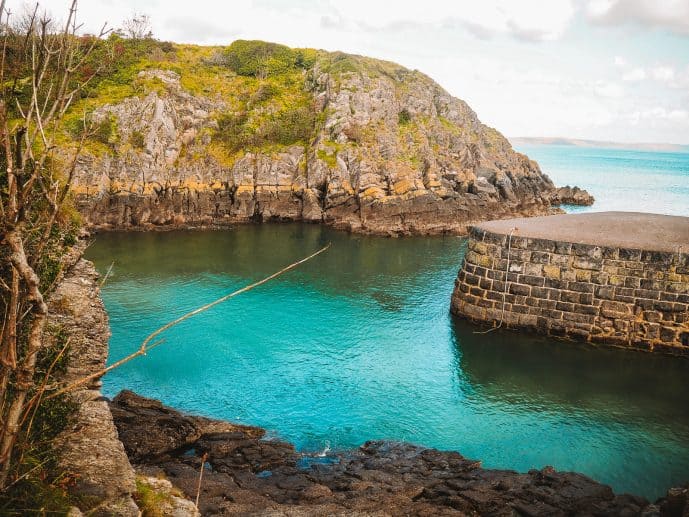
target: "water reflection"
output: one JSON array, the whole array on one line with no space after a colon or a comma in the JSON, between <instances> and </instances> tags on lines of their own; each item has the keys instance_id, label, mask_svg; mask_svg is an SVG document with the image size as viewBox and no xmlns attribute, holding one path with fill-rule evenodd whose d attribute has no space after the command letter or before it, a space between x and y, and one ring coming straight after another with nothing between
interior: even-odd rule
<instances>
[{"instance_id":1,"label":"water reflection","mask_svg":"<svg viewBox=\"0 0 689 517\"><path fill-rule=\"evenodd\" d=\"M331 242L333 247L325 254L279 280L318 288L339 296L356 296L364 291L390 310L399 310L405 303L405 292L414 292L410 288L423 283L437 271L450 265L454 268L461 258L462 239L450 236L444 237L392 239L347 234L322 226L303 224L267 224L263 225L241 225L229 231L184 231L160 233L116 233L99 235L87 254L97 265L109 263L115 258L117 263L112 278L151 279L180 281L186 277L197 281L200 274L209 281L218 282L217 276L246 280L264 277Z\"/></svg>"},{"instance_id":2,"label":"water reflection","mask_svg":"<svg viewBox=\"0 0 689 517\"><path fill-rule=\"evenodd\" d=\"M459 369L458 375L463 383L468 383L474 396L503 402L520 409L534 411L557 410L575 415L588 414L596 418L606 418L622 422L643 422L672 421L676 430L681 429L689 439L689 413L683 409L689 407L689 393L685 388L684 380L689 372L689 366L686 361L650 354L597 348L592 346L499 330L488 334L476 334L476 328L458 319L453 319L453 326L458 342Z\"/></svg>"}]
</instances>

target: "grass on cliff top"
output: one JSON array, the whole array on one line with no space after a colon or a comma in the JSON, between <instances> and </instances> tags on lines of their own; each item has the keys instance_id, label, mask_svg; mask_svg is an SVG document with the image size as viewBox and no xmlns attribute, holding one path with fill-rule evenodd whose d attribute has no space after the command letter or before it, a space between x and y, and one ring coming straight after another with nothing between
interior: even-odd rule
<instances>
[{"instance_id":1,"label":"grass on cliff top","mask_svg":"<svg viewBox=\"0 0 689 517\"><path fill-rule=\"evenodd\" d=\"M82 99L75 102L65 120L64 130L58 143L72 146L84 129L84 116L105 105L118 103L129 97L144 97L153 91L160 96L168 95L165 85L159 79L138 77L139 71L151 69L169 70L179 74L182 88L193 95L205 97L217 103L220 108L214 114L219 128L211 133L210 154L223 166L229 167L247 151L279 151L290 145L309 145L322 126L326 113L315 108L312 90L316 73L327 72L338 84L344 75L357 73L371 77L389 77L402 87L408 78L426 76L393 63L355 55L311 49L294 49L270 42L238 40L227 46L201 46L161 42L153 39L131 40L115 35L99 44L92 63L99 71ZM142 150L141 138L128 142L120 142L116 119L100 120L86 142L86 151L97 156L127 149ZM193 153L186 159L194 159Z\"/></svg>"}]
</instances>

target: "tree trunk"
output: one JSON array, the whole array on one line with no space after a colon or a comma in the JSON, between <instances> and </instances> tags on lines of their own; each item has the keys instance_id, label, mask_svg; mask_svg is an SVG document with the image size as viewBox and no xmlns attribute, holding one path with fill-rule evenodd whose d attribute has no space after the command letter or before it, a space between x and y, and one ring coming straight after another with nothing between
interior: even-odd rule
<instances>
[{"instance_id":1,"label":"tree trunk","mask_svg":"<svg viewBox=\"0 0 689 517\"><path fill-rule=\"evenodd\" d=\"M24 246L19 227L8 232L5 238L11 249L10 261L25 284L28 294L28 298L33 304L31 311L32 318L27 343L26 352L18 366L14 383L14 396L8 411L0 437L0 461L2 465L0 469L0 487L6 486L10 467L12 450L19 430L21 418L24 412L26 398L34 383L34 374L37 355L42 345L42 338L48 311L47 307L40 289L40 279L30 266L25 253Z\"/></svg>"},{"instance_id":2,"label":"tree trunk","mask_svg":"<svg viewBox=\"0 0 689 517\"><path fill-rule=\"evenodd\" d=\"M5 320L2 338L2 348L0 351L0 361L4 371L16 369L17 351L16 347L17 339L17 317L19 301L19 272L14 268L12 268L12 276L10 290L9 304L7 308L7 316Z\"/></svg>"}]
</instances>

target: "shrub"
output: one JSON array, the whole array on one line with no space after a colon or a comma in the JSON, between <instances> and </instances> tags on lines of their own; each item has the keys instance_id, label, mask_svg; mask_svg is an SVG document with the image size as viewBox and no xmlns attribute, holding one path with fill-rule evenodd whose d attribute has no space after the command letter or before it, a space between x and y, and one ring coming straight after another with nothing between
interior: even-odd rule
<instances>
[{"instance_id":1,"label":"shrub","mask_svg":"<svg viewBox=\"0 0 689 517\"><path fill-rule=\"evenodd\" d=\"M283 45L255 40L237 40L224 50L221 61L227 67L239 75L243 76L263 78L283 74L295 70L309 68L313 63L316 57L304 50L295 50Z\"/></svg>"},{"instance_id":2,"label":"shrub","mask_svg":"<svg viewBox=\"0 0 689 517\"><path fill-rule=\"evenodd\" d=\"M257 104L268 100L280 92L277 87L269 83L262 83L259 87L255 93L251 96L251 102Z\"/></svg>"},{"instance_id":3,"label":"shrub","mask_svg":"<svg viewBox=\"0 0 689 517\"><path fill-rule=\"evenodd\" d=\"M410 123L411 121L411 115L408 110L405 108L398 113L398 121L399 125L406 125Z\"/></svg>"},{"instance_id":4,"label":"shrub","mask_svg":"<svg viewBox=\"0 0 689 517\"><path fill-rule=\"evenodd\" d=\"M144 136L142 132L138 130L134 130L131 134L129 139L130 143L134 148L139 149L144 149L145 145Z\"/></svg>"},{"instance_id":5,"label":"shrub","mask_svg":"<svg viewBox=\"0 0 689 517\"><path fill-rule=\"evenodd\" d=\"M270 145L281 145L285 146L300 143L307 143L313 134L316 122L316 115L309 105L289 108L269 115L258 123L258 127L252 126L247 112L227 113L220 116L218 120L218 128L216 135L225 145L228 150L233 153L248 148Z\"/></svg>"},{"instance_id":6,"label":"shrub","mask_svg":"<svg viewBox=\"0 0 689 517\"><path fill-rule=\"evenodd\" d=\"M83 118L75 118L70 121L66 122L68 129L72 136L78 139L82 137L86 131L88 138L104 144L114 143L117 137L117 123L114 116L108 114L99 121L85 122Z\"/></svg>"}]
</instances>

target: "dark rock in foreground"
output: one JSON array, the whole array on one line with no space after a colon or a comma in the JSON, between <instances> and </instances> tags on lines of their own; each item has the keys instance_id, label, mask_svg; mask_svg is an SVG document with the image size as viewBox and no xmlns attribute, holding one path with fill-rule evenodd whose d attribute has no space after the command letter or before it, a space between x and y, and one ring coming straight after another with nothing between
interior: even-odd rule
<instances>
[{"instance_id":1,"label":"dark rock in foreground","mask_svg":"<svg viewBox=\"0 0 689 517\"><path fill-rule=\"evenodd\" d=\"M276 440L265 440L265 430L185 415L128 391L122 391L110 404L116 426L127 453L139 471L151 475L162 473L191 499L195 497L202 457L207 454L199 506L202 514L321 515L649 515L689 515L687 489L674 489L656 505L651 505L643 498L630 495L615 495L611 489L581 474L558 472L550 467L521 474L513 471L482 469L479 462L466 459L456 452L444 452L396 442L368 442L358 449L325 457L309 456L298 453L291 444Z\"/></svg>"},{"instance_id":2,"label":"dark rock in foreground","mask_svg":"<svg viewBox=\"0 0 689 517\"><path fill-rule=\"evenodd\" d=\"M589 206L593 205L595 198L586 191L576 186L574 187L566 186L557 188L552 193L550 199L551 204L555 206L564 205L568 205Z\"/></svg>"}]
</instances>

